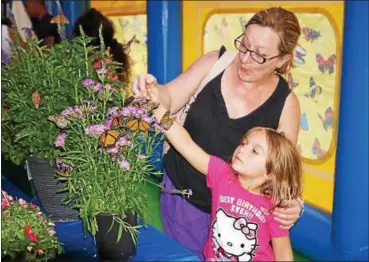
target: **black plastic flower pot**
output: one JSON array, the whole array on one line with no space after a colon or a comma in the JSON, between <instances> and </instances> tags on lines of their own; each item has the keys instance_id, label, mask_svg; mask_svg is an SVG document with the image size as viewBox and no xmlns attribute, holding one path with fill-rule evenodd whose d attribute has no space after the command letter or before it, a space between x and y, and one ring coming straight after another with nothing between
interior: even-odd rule
<instances>
[{"instance_id":1,"label":"black plastic flower pot","mask_svg":"<svg viewBox=\"0 0 369 262\"><path fill-rule=\"evenodd\" d=\"M38 199L41 205L45 212L52 220L57 221L69 221L78 220L79 214L77 210L73 208L73 204L71 203L65 205L61 203L64 199L67 193L59 193L57 192L63 188L63 183L59 182L55 177L55 171L49 164L48 160L36 158L28 158L26 164L29 174L32 178L32 180L36 193Z\"/></svg>"},{"instance_id":2,"label":"black plastic flower pot","mask_svg":"<svg viewBox=\"0 0 369 262\"><path fill-rule=\"evenodd\" d=\"M129 258L136 255L136 246L130 233L130 232L123 229L121 237L117 243L117 239L119 230L119 224L116 220L115 222L112 214L100 214L96 217L98 228L98 230L95 236L98 253L101 260L122 261L128 261ZM134 226L138 225L137 224L137 214L129 212L125 215L127 216L123 221L129 225ZM115 223L112 225L113 221Z\"/></svg>"}]
</instances>

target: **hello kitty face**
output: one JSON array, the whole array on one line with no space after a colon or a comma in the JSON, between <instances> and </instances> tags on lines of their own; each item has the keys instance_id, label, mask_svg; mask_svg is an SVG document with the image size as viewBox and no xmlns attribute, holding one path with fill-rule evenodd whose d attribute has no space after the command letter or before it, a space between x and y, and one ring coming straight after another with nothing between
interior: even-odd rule
<instances>
[{"instance_id":1,"label":"hello kitty face","mask_svg":"<svg viewBox=\"0 0 369 262\"><path fill-rule=\"evenodd\" d=\"M228 258L232 260L235 258L240 261L250 261L253 255L252 253L255 249L257 245L257 240L256 236L258 225L252 222L248 222L244 217L238 218L232 216L228 216L221 207L216 214L216 219L213 224L213 240L217 249L217 253L221 254L224 257Z\"/></svg>"}]
</instances>

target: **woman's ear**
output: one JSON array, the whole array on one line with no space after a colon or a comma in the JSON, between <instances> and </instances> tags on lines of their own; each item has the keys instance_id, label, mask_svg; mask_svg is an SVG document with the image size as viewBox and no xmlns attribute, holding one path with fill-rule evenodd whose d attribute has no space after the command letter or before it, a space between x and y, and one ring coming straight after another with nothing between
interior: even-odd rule
<instances>
[{"instance_id":1,"label":"woman's ear","mask_svg":"<svg viewBox=\"0 0 369 262\"><path fill-rule=\"evenodd\" d=\"M281 56L278 62L277 67L278 68L280 68L287 63L292 59L292 55L291 54L288 54Z\"/></svg>"}]
</instances>

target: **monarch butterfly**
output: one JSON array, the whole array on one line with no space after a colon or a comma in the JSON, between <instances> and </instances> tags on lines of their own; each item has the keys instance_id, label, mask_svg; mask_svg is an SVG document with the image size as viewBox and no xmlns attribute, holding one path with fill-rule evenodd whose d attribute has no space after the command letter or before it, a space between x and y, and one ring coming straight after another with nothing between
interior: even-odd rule
<instances>
[{"instance_id":1,"label":"monarch butterfly","mask_svg":"<svg viewBox=\"0 0 369 262\"><path fill-rule=\"evenodd\" d=\"M36 109L38 109L41 102L41 100L40 93L37 91L35 91L32 95L32 101Z\"/></svg>"},{"instance_id":2,"label":"monarch butterfly","mask_svg":"<svg viewBox=\"0 0 369 262\"><path fill-rule=\"evenodd\" d=\"M163 116L161 120L160 121L160 125L166 130L167 130L172 126L173 122L173 118L170 117L170 113L168 110Z\"/></svg>"},{"instance_id":3,"label":"monarch butterfly","mask_svg":"<svg viewBox=\"0 0 369 262\"><path fill-rule=\"evenodd\" d=\"M122 127L124 124L124 122L122 118L120 117L114 117L111 123L111 128L113 128Z\"/></svg>"},{"instance_id":4,"label":"monarch butterfly","mask_svg":"<svg viewBox=\"0 0 369 262\"><path fill-rule=\"evenodd\" d=\"M56 15L52 18L51 23L54 23L62 25L69 24L69 20L62 14L58 14Z\"/></svg>"},{"instance_id":5,"label":"monarch butterfly","mask_svg":"<svg viewBox=\"0 0 369 262\"><path fill-rule=\"evenodd\" d=\"M48 120L53 122L60 128L66 128L69 123L69 122L66 118L65 116L61 115L52 115L54 116L50 116L49 115Z\"/></svg>"},{"instance_id":6,"label":"monarch butterfly","mask_svg":"<svg viewBox=\"0 0 369 262\"><path fill-rule=\"evenodd\" d=\"M106 148L114 146L117 141L124 133L122 130L112 129L105 131L101 136L99 140L100 145L101 145Z\"/></svg>"},{"instance_id":7,"label":"monarch butterfly","mask_svg":"<svg viewBox=\"0 0 369 262\"><path fill-rule=\"evenodd\" d=\"M134 132L138 130L141 132L146 133L150 128L150 124L147 122L141 119L136 119L128 121L126 126L131 130Z\"/></svg>"}]
</instances>

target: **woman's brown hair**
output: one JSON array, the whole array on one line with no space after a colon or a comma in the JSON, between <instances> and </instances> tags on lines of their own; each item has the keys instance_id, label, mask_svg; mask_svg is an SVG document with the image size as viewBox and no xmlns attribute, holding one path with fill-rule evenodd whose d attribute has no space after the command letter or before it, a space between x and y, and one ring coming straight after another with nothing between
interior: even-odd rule
<instances>
[{"instance_id":1,"label":"woman's brown hair","mask_svg":"<svg viewBox=\"0 0 369 262\"><path fill-rule=\"evenodd\" d=\"M292 58L282 66L275 71L280 74L287 74L289 70L293 65L293 53L296 46L299 38L301 34L301 30L298 19L294 13L283 8L279 7L273 7L268 9L262 10L255 14L248 22L245 27L245 29L250 25L255 24L263 27L267 27L271 29L279 36L280 42L278 48L281 55L285 55L290 54Z\"/></svg>"}]
</instances>

